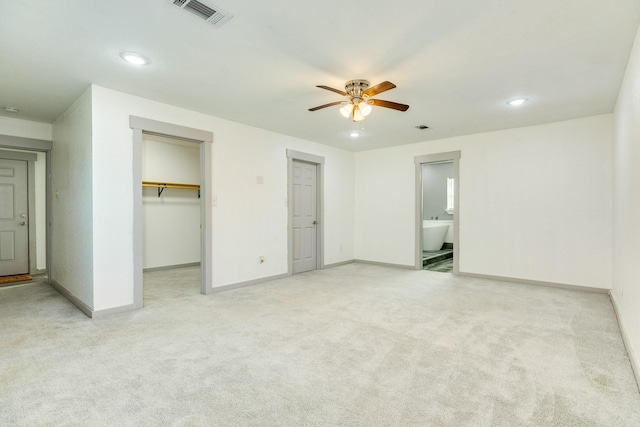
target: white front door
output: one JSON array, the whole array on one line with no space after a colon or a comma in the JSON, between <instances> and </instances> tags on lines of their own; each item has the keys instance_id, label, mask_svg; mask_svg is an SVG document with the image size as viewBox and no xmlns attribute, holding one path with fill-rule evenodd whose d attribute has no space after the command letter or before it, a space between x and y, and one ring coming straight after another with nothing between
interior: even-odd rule
<instances>
[{"instance_id":1,"label":"white front door","mask_svg":"<svg viewBox=\"0 0 640 427\"><path fill-rule=\"evenodd\" d=\"M0 276L24 274L29 272L29 262L28 207L27 180L27 162L19 160L8 160L0 159Z\"/></svg>"},{"instance_id":2,"label":"white front door","mask_svg":"<svg viewBox=\"0 0 640 427\"><path fill-rule=\"evenodd\" d=\"M299 273L316 269L316 241L317 237L316 228L317 221L316 204L316 183L317 165L297 161L293 161L293 273Z\"/></svg>"}]
</instances>

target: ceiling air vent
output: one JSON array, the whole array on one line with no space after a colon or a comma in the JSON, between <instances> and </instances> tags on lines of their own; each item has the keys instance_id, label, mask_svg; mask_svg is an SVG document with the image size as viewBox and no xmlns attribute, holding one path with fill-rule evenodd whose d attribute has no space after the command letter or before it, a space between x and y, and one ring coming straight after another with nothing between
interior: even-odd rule
<instances>
[{"instance_id":1,"label":"ceiling air vent","mask_svg":"<svg viewBox=\"0 0 640 427\"><path fill-rule=\"evenodd\" d=\"M196 0L174 0L173 4L186 11L190 12L195 15L211 24L215 27L219 27L231 19L233 15L224 11L213 5L208 5Z\"/></svg>"}]
</instances>

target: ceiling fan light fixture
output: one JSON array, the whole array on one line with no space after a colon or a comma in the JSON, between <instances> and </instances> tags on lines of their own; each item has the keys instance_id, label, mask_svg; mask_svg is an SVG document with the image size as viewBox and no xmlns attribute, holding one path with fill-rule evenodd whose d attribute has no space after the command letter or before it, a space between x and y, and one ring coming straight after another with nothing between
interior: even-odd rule
<instances>
[{"instance_id":1,"label":"ceiling fan light fixture","mask_svg":"<svg viewBox=\"0 0 640 427\"><path fill-rule=\"evenodd\" d=\"M352 103L348 103L339 109L340 113L346 118L349 118L352 114L352 113L354 106Z\"/></svg>"},{"instance_id":2,"label":"ceiling fan light fixture","mask_svg":"<svg viewBox=\"0 0 640 427\"><path fill-rule=\"evenodd\" d=\"M400 111L406 111L409 107L408 105L377 99L370 99L381 93L387 91L396 87L396 85L388 81L383 82L372 87L367 80L359 79L347 81L344 91L323 85L317 85L316 87L340 94L347 100L333 102L307 109L310 111L316 111L325 108L337 105L343 105L338 111L346 118L351 118L353 122L362 122L372 111L374 106L388 108Z\"/></svg>"},{"instance_id":3,"label":"ceiling fan light fixture","mask_svg":"<svg viewBox=\"0 0 640 427\"><path fill-rule=\"evenodd\" d=\"M361 136L361 132L359 131L353 130L355 131L350 131L348 135L353 138L357 138L357 137Z\"/></svg>"},{"instance_id":4,"label":"ceiling fan light fixture","mask_svg":"<svg viewBox=\"0 0 640 427\"><path fill-rule=\"evenodd\" d=\"M360 103L358 107L364 117L368 116L371 112L372 110L372 106L367 103L364 101Z\"/></svg>"}]
</instances>

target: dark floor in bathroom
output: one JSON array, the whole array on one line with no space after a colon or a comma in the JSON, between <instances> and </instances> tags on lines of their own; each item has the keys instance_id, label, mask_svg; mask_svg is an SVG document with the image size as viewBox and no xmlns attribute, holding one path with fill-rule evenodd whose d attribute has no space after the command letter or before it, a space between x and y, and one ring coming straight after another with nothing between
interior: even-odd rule
<instances>
[{"instance_id":1,"label":"dark floor in bathroom","mask_svg":"<svg viewBox=\"0 0 640 427\"><path fill-rule=\"evenodd\" d=\"M429 252L423 251L423 269L426 270L440 272L452 272L453 268L453 249L443 249L439 251Z\"/></svg>"}]
</instances>

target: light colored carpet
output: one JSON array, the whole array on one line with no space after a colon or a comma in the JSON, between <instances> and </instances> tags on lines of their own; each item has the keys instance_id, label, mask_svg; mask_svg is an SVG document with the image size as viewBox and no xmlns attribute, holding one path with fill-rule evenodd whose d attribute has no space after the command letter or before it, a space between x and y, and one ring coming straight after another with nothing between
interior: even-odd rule
<instances>
[{"instance_id":1,"label":"light colored carpet","mask_svg":"<svg viewBox=\"0 0 640 427\"><path fill-rule=\"evenodd\" d=\"M439 272L401 270L360 264L353 264L209 296L199 295L198 268L145 273L145 309L104 319L90 320L47 285L39 284L0 289L0 426L160 426L316 426L479 426L502 425L535 426L640 426L640 398L609 299L606 295L457 277Z\"/></svg>"}]
</instances>

